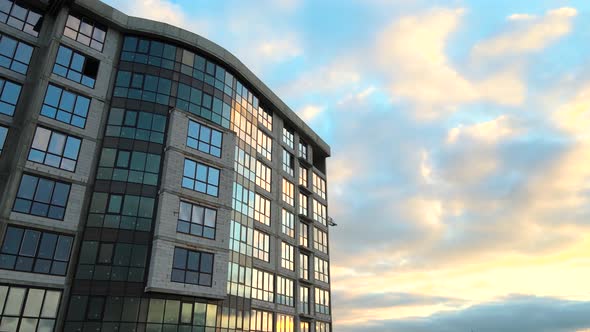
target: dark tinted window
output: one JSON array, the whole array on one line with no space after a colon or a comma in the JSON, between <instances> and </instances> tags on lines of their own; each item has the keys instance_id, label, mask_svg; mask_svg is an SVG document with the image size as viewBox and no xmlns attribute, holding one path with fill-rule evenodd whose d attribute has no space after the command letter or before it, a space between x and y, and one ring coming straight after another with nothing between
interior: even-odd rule
<instances>
[{"instance_id":1,"label":"dark tinted window","mask_svg":"<svg viewBox=\"0 0 590 332\"><path fill-rule=\"evenodd\" d=\"M19 98L22 86L19 84L0 78L0 113L11 116L13 115Z\"/></svg>"},{"instance_id":2,"label":"dark tinted window","mask_svg":"<svg viewBox=\"0 0 590 332\"><path fill-rule=\"evenodd\" d=\"M60 182L27 174L23 174L14 205L13 211L61 220L63 220L68 199L71 185L67 183Z\"/></svg>"},{"instance_id":3,"label":"dark tinted window","mask_svg":"<svg viewBox=\"0 0 590 332\"><path fill-rule=\"evenodd\" d=\"M181 248L175 248L172 266L172 281L176 282L208 286L212 286L213 262L213 254L209 253L188 250Z\"/></svg>"}]
</instances>

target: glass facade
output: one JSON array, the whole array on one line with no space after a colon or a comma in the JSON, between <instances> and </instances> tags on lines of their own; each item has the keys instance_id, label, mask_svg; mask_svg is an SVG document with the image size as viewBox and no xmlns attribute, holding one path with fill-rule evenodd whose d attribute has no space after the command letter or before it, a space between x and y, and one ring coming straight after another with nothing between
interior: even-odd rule
<instances>
[{"instance_id":1,"label":"glass facade","mask_svg":"<svg viewBox=\"0 0 590 332\"><path fill-rule=\"evenodd\" d=\"M7 224L0 226L0 268L8 273L25 273L27 277L56 278L53 285L38 287L0 285L0 331L176 331L222 332L245 331L308 331L317 327L317 319L330 321L328 261L326 184L325 173L306 160L321 160L328 153L307 128L297 128L289 111L277 108L256 82L247 82L235 68L214 58L193 42L168 41L164 38L123 29L99 14L94 21L83 14L95 4L74 2L75 13L67 6L49 14L32 3L32 7L18 1L0 0L0 23L39 37L39 41L20 32L0 34L0 68L13 71L9 79L0 77L0 114L33 119L33 125L22 129L30 140L24 150L15 145L16 153L6 153L7 146L22 135L4 118L0 119L0 152L7 165L20 158L26 170L14 170L13 192L6 195L12 212ZM38 88L24 82L34 81L43 69L45 78ZM38 54L41 42L50 44L51 54ZM21 103L21 99L41 94L39 103ZM36 62L49 64L39 70Z\"/></svg>"}]
</instances>

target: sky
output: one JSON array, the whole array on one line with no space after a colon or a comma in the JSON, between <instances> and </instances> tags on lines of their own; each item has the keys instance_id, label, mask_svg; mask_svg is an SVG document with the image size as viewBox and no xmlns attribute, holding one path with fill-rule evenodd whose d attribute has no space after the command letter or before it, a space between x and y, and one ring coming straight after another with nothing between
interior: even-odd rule
<instances>
[{"instance_id":1,"label":"sky","mask_svg":"<svg viewBox=\"0 0 590 332\"><path fill-rule=\"evenodd\" d=\"M124 12L177 25L210 39L233 53L272 89L333 148L328 163L329 214L338 225L330 230L332 292L334 331L407 332L488 332L590 332L590 1L534 0L239 0L107 0L109 4Z\"/></svg>"}]
</instances>

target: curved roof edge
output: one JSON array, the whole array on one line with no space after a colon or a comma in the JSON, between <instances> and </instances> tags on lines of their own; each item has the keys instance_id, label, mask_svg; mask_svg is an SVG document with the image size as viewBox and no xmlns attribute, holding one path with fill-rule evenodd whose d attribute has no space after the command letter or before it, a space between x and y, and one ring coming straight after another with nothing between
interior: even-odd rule
<instances>
[{"instance_id":1,"label":"curved roof edge","mask_svg":"<svg viewBox=\"0 0 590 332\"><path fill-rule=\"evenodd\" d=\"M321 138L263 82L246 66L235 56L224 48L209 40L194 33L166 23L137 17L129 16L114 8L100 1L92 0L74 0L75 4L81 6L105 20L109 21L123 30L133 31L160 36L174 41L183 44L198 48L210 55L231 68L242 76L262 94L264 98L270 101L283 117L294 124L311 142L322 150L329 156L331 152L329 145Z\"/></svg>"}]
</instances>

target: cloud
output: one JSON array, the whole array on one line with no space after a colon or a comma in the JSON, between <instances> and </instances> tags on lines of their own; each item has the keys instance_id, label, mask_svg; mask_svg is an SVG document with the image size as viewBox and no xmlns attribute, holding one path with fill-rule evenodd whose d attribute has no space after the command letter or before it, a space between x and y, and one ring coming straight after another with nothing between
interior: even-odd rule
<instances>
[{"instance_id":1,"label":"cloud","mask_svg":"<svg viewBox=\"0 0 590 332\"><path fill-rule=\"evenodd\" d=\"M435 118L442 114L455 112L460 104L478 101L489 101L502 105L517 106L523 102L526 89L519 76L518 70L510 69L503 69L481 80L470 80L452 65L445 53L450 36L458 27L465 10L461 9L437 9L421 15L403 17L391 23L378 37L376 51L380 70L387 75L390 82L389 90L393 96L411 101L416 105L416 115L425 118Z\"/></svg>"},{"instance_id":2,"label":"cloud","mask_svg":"<svg viewBox=\"0 0 590 332\"><path fill-rule=\"evenodd\" d=\"M300 44L296 39L292 38L285 38L283 39L278 39L261 41L257 48L257 54L263 58L273 62L281 62L291 58L297 57L303 55L303 50Z\"/></svg>"},{"instance_id":3,"label":"cloud","mask_svg":"<svg viewBox=\"0 0 590 332\"><path fill-rule=\"evenodd\" d=\"M153 20L167 23L171 25L180 27L206 37L209 32L209 24L208 20L192 15L188 16L186 11L180 5L168 0L105 0L106 3L117 8L128 15L132 16L145 18Z\"/></svg>"},{"instance_id":4,"label":"cloud","mask_svg":"<svg viewBox=\"0 0 590 332\"><path fill-rule=\"evenodd\" d=\"M590 139L590 131L588 130L590 127L590 83L581 88L577 93L577 95L570 101L559 107L553 114L553 118L560 128L576 137L586 139Z\"/></svg>"},{"instance_id":5,"label":"cloud","mask_svg":"<svg viewBox=\"0 0 590 332\"><path fill-rule=\"evenodd\" d=\"M489 332L569 332L590 327L590 317L587 313L590 309L590 302L570 301L553 298L515 295L497 301L473 306L462 310L448 311L421 318L415 318L374 321L368 324L358 325L339 326L339 330L345 331L390 332L447 332L466 331Z\"/></svg>"},{"instance_id":6,"label":"cloud","mask_svg":"<svg viewBox=\"0 0 590 332\"><path fill-rule=\"evenodd\" d=\"M361 81L361 73L353 59L338 59L333 62L316 69L305 72L299 76L296 80L280 88L280 94L292 99L307 94L323 94L340 93L344 90L353 89L357 89L358 85Z\"/></svg>"},{"instance_id":7,"label":"cloud","mask_svg":"<svg viewBox=\"0 0 590 332\"><path fill-rule=\"evenodd\" d=\"M302 119L307 122L311 121L324 111L324 107L316 105L307 105L302 108L296 112L299 116Z\"/></svg>"},{"instance_id":8,"label":"cloud","mask_svg":"<svg viewBox=\"0 0 590 332\"><path fill-rule=\"evenodd\" d=\"M536 18L525 14L516 14L509 16L510 20L517 23L504 33L492 38L478 43L473 49L473 57L492 57L523 54L540 51L556 41L570 33L572 29L572 22L577 14L576 9L567 7L557 9L548 11L543 17Z\"/></svg>"},{"instance_id":9,"label":"cloud","mask_svg":"<svg viewBox=\"0 0 590 332\"><path fill-rule=\"evenodd\" d=\"M512 137L519 134L519 130L513 124L514 120L506 115L502 115L494 119L486 122L478 123L469 126L461 125L455 127L450 130L447 137L447 143L457 143L458 140L465 139L473 139L483 143L494 143Z\"/></svg>"}]
</instances>

